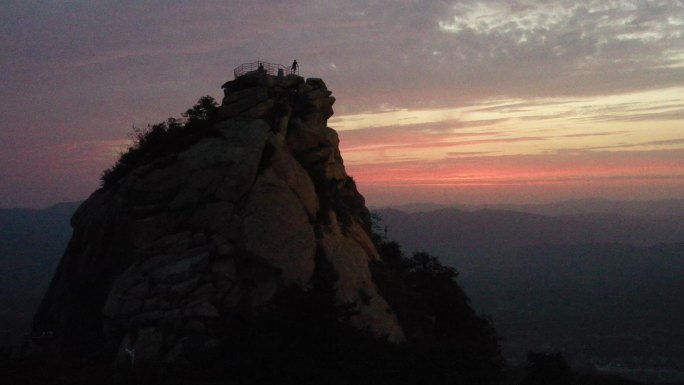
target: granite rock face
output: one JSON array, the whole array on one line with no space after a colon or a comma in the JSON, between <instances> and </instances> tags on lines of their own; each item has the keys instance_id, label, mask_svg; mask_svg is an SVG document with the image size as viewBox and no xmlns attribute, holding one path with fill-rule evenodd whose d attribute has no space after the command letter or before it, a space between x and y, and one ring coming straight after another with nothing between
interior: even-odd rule
<instances>
[{"instance_id":1,"label":"granite rock face","mask_svg":"<svg viewBox=\"0 0 684 385\"><path fill-rule=\"evenodd\" d=\"M336 131L326 126L335 101L322 79L304 79L298 76L277 77L256 71L224 84L225 95L211 132L172 154L156 159L134 169L114 185L100 189L84 202L72 219L74 234L34 321L34 333L54 332L56 351L96 351L103 348L119 352L117 360L127 361L133 353L137 360L173 362L193 353L219 349L222 343L218 330L232 318L267 311L276 293L291 286L309 288L318 260L325 259L336 271L337 302L355 304L356 315L350 319L354 326L395 342L404 341L404 335L393 312L374 284L367 263L379 257L371 240L369 213L353 181L345 172Z\"/></svg>"}]
</instances>

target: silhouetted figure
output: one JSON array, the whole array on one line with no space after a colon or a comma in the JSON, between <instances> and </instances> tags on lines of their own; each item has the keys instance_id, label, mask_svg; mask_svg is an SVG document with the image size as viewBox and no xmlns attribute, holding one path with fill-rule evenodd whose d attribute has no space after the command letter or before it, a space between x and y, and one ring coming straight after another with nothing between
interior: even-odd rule
<instances>
[{"instance_id":1,"label":"silhouetted figure","mask_svg":"<svg viewBox=\"0 0 684 385\"><path fill-rule=\"evenodd\" d=\"M291 73L296 74L298 69L298 64L296 60L294 60L291 67Z\"/></svg>"},{"instance_id":2,"label":"silhouetted figure","mask_svg":"<svg viewBox=\"0 0 684 385\"><path fill-rule=\"evenodd\" d=\"M264 71L264 68L263 63L260 62L258 66L258 70L260 71Z\"/></svg>"}]
</instances>

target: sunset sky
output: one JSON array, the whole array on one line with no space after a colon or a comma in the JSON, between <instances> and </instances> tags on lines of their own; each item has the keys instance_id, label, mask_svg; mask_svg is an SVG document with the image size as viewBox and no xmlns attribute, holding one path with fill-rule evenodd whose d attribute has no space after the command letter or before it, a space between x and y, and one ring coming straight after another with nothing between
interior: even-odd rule
<instances>
[{"instance_id":1,"label":"sunset sky","mask_svg":"<svg viewBox=\"0 0 684 385\"><path fill-rule=\"evenodd\" d=\"M458 203L528 203L591 197L631 200L684 198L684 0L464 1L150 1L56 1L7 0L0 14L0 207L43 207L57 202L83 200L99 186L99 176L131 142L127 137L133 125L142 126L177 116L205 94L221 99L220 85L233 77L232 68L258 59L289 65L296 57L303 77L322 77L337 100L329 126L339 131L344 162L371 206L417 202Z\"/></svg>"}]
</instances>

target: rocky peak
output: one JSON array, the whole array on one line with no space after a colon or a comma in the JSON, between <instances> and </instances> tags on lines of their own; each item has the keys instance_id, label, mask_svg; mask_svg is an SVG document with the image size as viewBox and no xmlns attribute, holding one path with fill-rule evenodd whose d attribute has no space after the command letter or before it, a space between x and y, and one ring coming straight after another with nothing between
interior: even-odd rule
<instances>
[{"instance_id":1,"label":"rocky peak","mask_svg":"<svg viewBox=\"0 0 684 385\"><path fill-rule=\"evenodd\" d=\"M370 216L352 178L347 175L338 146L338 134L326 125L335 101L323 80L292 75L277 77L256 70L223 84L225 95L209 129L161 156L140 163L117 181L93 193L72 218L73 236L34 321L34 333L53 332L57 351L118 351L119 360L129 359L133 351L137 360L162 361L182 360L189 355L222 347L221 330L234 319L269 311L277 294L291 287L308 288L323 264L334 269L336 302L354 306L350 322L358 328L398 343L405 338L394 314L374 284L368 264L379 257L370 236Z\"/></svg>"}]
</instances>

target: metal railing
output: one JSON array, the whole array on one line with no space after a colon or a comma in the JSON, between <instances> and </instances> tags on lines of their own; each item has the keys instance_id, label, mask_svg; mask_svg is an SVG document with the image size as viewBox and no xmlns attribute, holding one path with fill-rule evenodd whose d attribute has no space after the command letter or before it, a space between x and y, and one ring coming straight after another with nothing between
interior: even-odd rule
<instances>
[{"instance_id":1,"label":"metal railing","mask_svg":"<svg viewBox=\"0 0 684 385\"><path fill-rule=\"evenodd\" d=\"M289 67L289 68L280 64L272 63L261 61L255 61L257 62L244 63L234 69L234 77L237 78L250 72L257 71L263 71L269 75L278 76L283 76L287 74L299 74L299 69L297 65L296 68Z\"/></svg>"}]
</instances>

